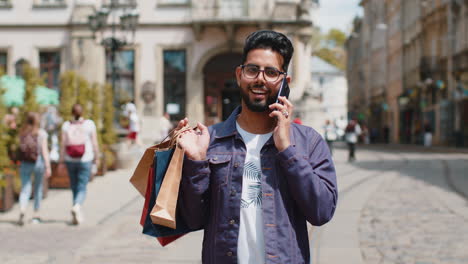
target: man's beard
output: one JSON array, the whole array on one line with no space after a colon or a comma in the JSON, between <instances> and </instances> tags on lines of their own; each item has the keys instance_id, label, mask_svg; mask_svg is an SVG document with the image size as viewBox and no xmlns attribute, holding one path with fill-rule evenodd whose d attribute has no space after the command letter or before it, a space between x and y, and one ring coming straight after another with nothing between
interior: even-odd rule
<instances>
[{"instance_id":1,"label":"man's beard","mask_svg":"<svg viewBox=\"0 0 468 264\"><path fill-rule=\"evenodd\" d=\"M269 105L270 105L276 102L276 100L277 94L267 97L267 98L266 102L262 100L260 101L255 101L250 100L249 95L249 91L251 87L247 87L246 91L245 89L240 88L241 95L244 102L248 109L253 112L262 112L269 111ZM257 86L255 86L252 88L261 88Z\"/></svg>"}]
</instances>

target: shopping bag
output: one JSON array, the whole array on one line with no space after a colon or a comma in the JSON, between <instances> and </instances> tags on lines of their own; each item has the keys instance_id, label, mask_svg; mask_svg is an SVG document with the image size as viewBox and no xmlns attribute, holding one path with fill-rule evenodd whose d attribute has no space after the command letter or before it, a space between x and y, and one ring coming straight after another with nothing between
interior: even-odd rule
<instances>
[{"instance_id":1,"label":"shopping bag","mask_svg":"<svg viewBox=\"0 0 468 264\"><path fill-rule=\"evenodd\" d=\"M159 191L157 194L155 205L150 214L153 223L169 227L175 229L176 227L176 210L180 184L182 173L182 168L184 156L184 150L176 145L171 158Z\"/></svg>"},{"instance_id":2,"label":"shopping bag","mask_svg":"<svg viewBox=\"0 0 468 264\"><path fill-rule=\"evenodd\" d=\"M145 198L145 202L140 220L140 223L143 227L143 233L157 238L160 244L164 246L170 243L189 232L198 230L200 229L192 229L188 228L183 219L176 213L175 219L177 220L177 225L175 229L153 223L151 219L150 212L155 205L157 197L160 191L162 183L170 162L175 150L176 141L179 134L187 129L192 129L187 127L176 133L172 133L168 140L156 145L149 147L145 152L137 166L130 180L133 185Z\"/></svg>"},{"instance_id":3,"label":"shopping bag","mask_svg":"<svg viewBox=\"0 0 468 264\"><path fill-rule=\"evenodd\" d=\"M146 189L147 185L148 173L150 169L153 164L155 151L162 149L168 149L171 141L166 141L159 144L150 147L146 149L135 170L130 180L132 184L139 192L145 198Z\"/></svg>"},{"instance_id":4,"label":"shopping bag","mask_svg":"<svg viewBox=\"0 0 468 264\"><path fill-rule=\"evenodd\" d=\"M154 186L154 168L152 165L149 170L147 179L148 178L146 191L145 196L145 202L140 221L140 225L143 227L145 224L146 219L149 212L149 207L151 195L153 189L152 186ZM179 234L177 235L171 235L164 237L157 237L157 239L161 246L165 246L176 240L185 234Z\"/></svg>"},{"instance_id":5,"label":"shopping bag","mask_svg":"<svg viewBox=\"0 0 468 264\"><path fill-rule=\"evenodd\" d=\"M167 150L161 150L156 152L155 154L152 172L153 173L148 180L148 185L146 196L147 200L146 213L144 217L143 229L143 233L150 236L157 237L162 246L173 241L183 235L192 231L200 230L198 229L190 229L187 225L182 217L176 212L177 225L175 229L161 225L153 223L148 209L153 208L156 202L156 197L158 197L161 191L161 187L170 163L174 153L174 149Z\"/></svg>"}]
</instances>

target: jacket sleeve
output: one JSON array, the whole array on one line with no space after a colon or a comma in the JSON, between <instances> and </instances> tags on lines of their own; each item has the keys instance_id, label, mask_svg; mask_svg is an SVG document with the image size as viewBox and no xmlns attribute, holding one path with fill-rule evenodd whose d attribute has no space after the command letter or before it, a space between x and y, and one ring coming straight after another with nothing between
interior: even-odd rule
<instances>
[{"instance_id":1,"label":"jacket sleeve","mask_svg":"<svg viewBox=\"0 0 468 264\"><path fill-rule=\"evenodd\" d=\"M296 147L292 145L278 154L278 158L282 167L289 186L291 195L300 209L311 224L319 226L324 224L331 220L337 205L338 192L335 169L333 163L328 147L324 140L319 135L308 135L308 138L314 138L315 142L311 146L306 156L304 153L299 153Z\"/></svg>"},{"instance_id":2,"label":"jacket sleeve","mask_svg":"<svg viewBox=\"0 0 468 264\"><path fill-rule=\"evenodd\" d=\"M178 202L179 211L189 227L192 229L199 229L203 228L208 216L209 194L208 195L210 172L208 160L200 161L195 161L185 158L184 160L183 169Z\"/></svg>"}]
</instances>

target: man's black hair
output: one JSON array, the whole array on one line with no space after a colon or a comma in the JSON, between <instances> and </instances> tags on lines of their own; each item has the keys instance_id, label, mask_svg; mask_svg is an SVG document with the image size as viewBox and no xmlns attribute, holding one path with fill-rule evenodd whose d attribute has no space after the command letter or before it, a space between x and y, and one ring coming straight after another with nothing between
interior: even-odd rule
<instances>
[{"instance_id":1,"label":"man's black hair","mask_svg":"<svg viewBox=\"0 0 468 264\"><path fill-rule=\"evenodd\" d=\"M242 63L245 63L248 54L251 50L256 49L270 49L273 51L277 52L282 56L283 60L282 70L287 71L294 49L291 42L284 34L277 32L269 30L261 30L252 33L246 38L244 48L243 50Z\"/></svg>"}]
</instances>

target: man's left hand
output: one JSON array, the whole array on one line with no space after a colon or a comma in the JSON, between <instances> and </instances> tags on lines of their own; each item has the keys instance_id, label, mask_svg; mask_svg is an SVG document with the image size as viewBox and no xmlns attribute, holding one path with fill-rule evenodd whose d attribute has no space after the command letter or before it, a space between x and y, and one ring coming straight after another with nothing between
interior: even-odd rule
<instances>
[{"instance_id":1,"label":"man's left hand","mask_svg":"<svg viewBox=\"0 0 468 264\"><path fill-rule=\"evenodd\" d=\"M290 129L294 106L292 104L286 97L279 97L279 101L282 103L275 103L270 105L269 107L272 111L269 116L272 117L276 117L277 123L275 128L273 132L273 137L276 147L280 152L284 150L290 146Z\"/></svg>"}]
</instances>

